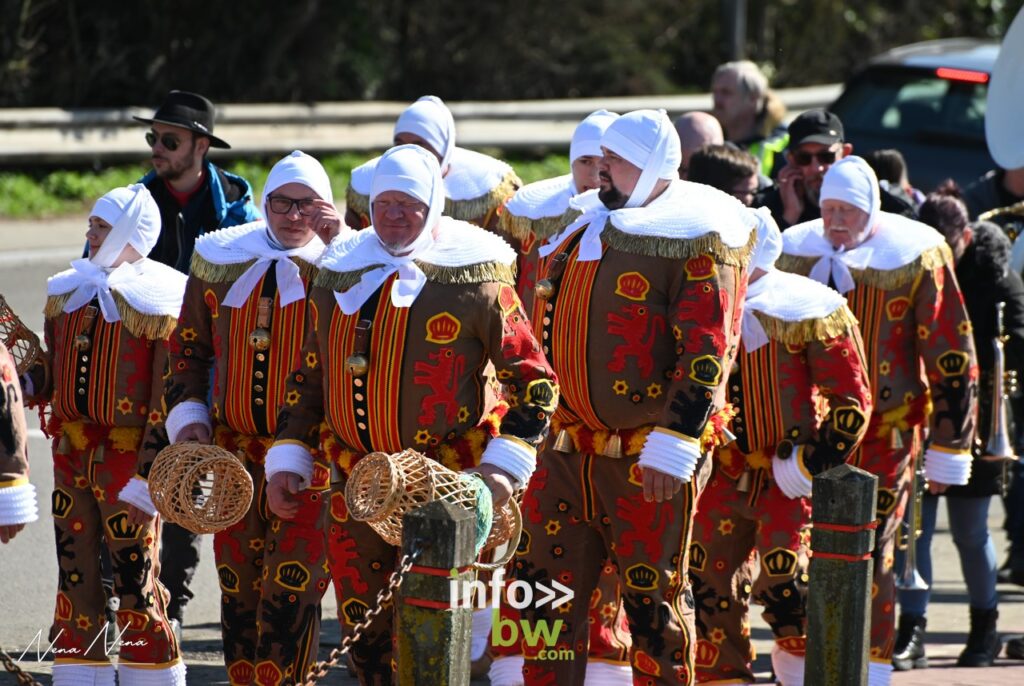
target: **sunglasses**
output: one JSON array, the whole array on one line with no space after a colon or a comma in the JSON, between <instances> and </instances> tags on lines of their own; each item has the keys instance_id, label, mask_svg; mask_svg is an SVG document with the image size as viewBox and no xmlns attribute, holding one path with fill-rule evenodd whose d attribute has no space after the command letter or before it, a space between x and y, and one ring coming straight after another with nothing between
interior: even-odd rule
<instances>
[{"instance_id":1,"label":"sunglasses","mask_svg":"<svg viewBox=\"0 0 1024 686\"><path fill-rule=\"evenodd\" d=\"M145 134L145 139L150 148L154 147L158 141L169 151L175 151L181 143L180 139L172 134L166 133L159 135L154 131L151 130Z\"/></svg>"},{"instance_id":2,"label":"sunglasses","mask_svg":"<svg viewBox=\"0 0 1024 686\"><path fill-rule=\"evenodd\" d=\"M835 162L838 150L828 150L815 153L804 151L799 151L793 152L793 159L796 165L801 166L805 166L811 164L812 160L816 159L819 164L824 165L829 165Z\"/></svg>"},{"instance_id":3,"label":"sunglasses","mask_svg":"<svg viewBox=\"0 0 1024 686\"><path fill-rule=\"evenodd\" d=\"M316 205L314 199L310 198L298 199L294 199L284 196L272 195L268 197L268 203L270 210L276 214L286 215L290 213L293 207L297 207L299 214L303 216L310 216L314 214L316 210Z\"/></svg>"}]
</instances>

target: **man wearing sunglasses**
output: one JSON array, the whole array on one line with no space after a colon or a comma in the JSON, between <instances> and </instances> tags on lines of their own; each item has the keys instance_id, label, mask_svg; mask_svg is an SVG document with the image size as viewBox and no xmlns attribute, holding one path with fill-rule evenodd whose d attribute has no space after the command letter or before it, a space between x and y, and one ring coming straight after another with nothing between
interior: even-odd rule
<instances>
[{"instance_id":1,"label":"man wearing sunglasses","mask_svg":"<svg viewBox=\"0 0 1024 686\"><path fill-rule=\"evenodd\" d=\"M824 176L832 164L854 152L852 144L845 142L843 124L836 115L824 109L819 108L806 111L794 119L788 127L790 146L785 156L787 165L779 172L776 185L767 189L755 200L754 205L768 207L782 231L795 224L820 218L819 196ZM916 213L911 205L888 191L881 189L881 210L913 218Z\"/></svg>"},{"instance_id":2,"label":"man wearing sunglasses","mask_svg":"<svg viewBox=\"0 0 1024 686\"><path fill-rule=\"evenodd\" d=\"M133 117L138 121L150 125L144 139L151 149L152 170L141 181L150 191L160 208L163 229L150 258L170 266L188 274L195 238L207 232L256 220L262 217L252 201L251 186L246 179L224 171L207 160L206 155L210 148L230 149L229 143L213 135L215 108L211 101L199 94L174 90L169 93L152 118Z\"/></svg>"},{"instance_id":3,"label":"man wearing sunglasses","mask_svg":"<svg viewBox=\"0 0 1024 686\"><path fill-rule=\"evenodd\" d=\"M246 179L226 172L207 160L206 155L210 147L230 149L229 143L213 135L215 108L211 101L199 94L175 90L170 92L151 118L134 117L150 127L144 138L151 149L152 170L141 181L149 190L160 210L162 226L158 240L148 257L188 275L196 239L202 234L260 219L261 215L252 200L251 186ZM199 536L175 524L165 523L162 534L162 566L160 578L171 594L166 614L179 628L183 620L184 608L193 595L189 587L199 562Z\"/></svg>"}]
</instances>

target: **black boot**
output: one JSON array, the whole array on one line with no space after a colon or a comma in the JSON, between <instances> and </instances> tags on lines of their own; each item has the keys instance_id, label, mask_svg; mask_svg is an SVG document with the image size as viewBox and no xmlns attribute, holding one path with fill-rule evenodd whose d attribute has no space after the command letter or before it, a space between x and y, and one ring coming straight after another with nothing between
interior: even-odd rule
<instances>
[{"instance_id":1,"label":"black boot","mask_svg":"<svg viewBox=\"0 0 1024 686\"><path fill-rule=\"evenodd\" d=\"M971 607L970 612L970 631L965 649L958 658L957 665L963 667L990 667L1003 646L996 631L997 609L986 610Z\"/></svg>"},{"instance_id":2,"label":"black boot","mask_svg":"<svg viewBox=\"0 0 1024 686\"><path fill-rule=\"evenodd\" d=\"M892 663L895 671L904 671L927 668L928 662L925 652L925 632L927 621L925 617L906 614L900 614Z\"/></svg>"}]
</instances>

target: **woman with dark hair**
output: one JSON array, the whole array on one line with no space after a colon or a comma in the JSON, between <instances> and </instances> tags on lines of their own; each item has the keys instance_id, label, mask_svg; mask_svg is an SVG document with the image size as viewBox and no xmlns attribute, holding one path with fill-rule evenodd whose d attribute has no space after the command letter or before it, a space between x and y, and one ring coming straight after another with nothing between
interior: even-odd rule
<instances>
[{"instance_id":1,"label":"woman with dark hair","mask_svg":"<svg viewBox=\"0 0 1024 686\"><path fill-rule=\"evenodd\" d=\"M981 375L978 431L970 480L966 486L950 486L945 492L951 533L958 552L969 596L971 626L966 646L958 660L958 666L977 667L990 666L1002 646L996 630L997 606L995 549L987 526L988 509L992 496L1000 493L1003 468L1001 462L982 460L989 435L994 358L993 340L999 333L996 329L996 303L1005 302L1004 329L1009 338L1005 346L1006 369L1020 369L1024 364L1024 286L1019 275L1009 269L1011 243L998 226L989 222L968 223L967 210L953 182L947 182L926 198L919 211L919 219L942 232L954 255L956 272L972 327ZM924 633L929 592L901 590L898 595L901 613L893 661L894 668L899 671L928 666L924 648ZM938 496L926 492L922 502L921 530L916 549L919 569L926 582L931 583L932 572L930 546L935 528Z\"/></svg>"}]
</instances>

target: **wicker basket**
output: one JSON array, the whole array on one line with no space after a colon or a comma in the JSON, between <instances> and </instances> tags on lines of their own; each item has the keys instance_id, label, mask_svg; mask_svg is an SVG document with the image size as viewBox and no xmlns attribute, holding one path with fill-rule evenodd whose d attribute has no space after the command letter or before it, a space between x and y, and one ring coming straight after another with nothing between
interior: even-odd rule
<instances>
[{"instance_id":1,"label":"wicker basket","mask_svg":"<svg viewBox=\"0 0 1024 686\"><path fill-rule=\"evenodd\" d=\"M231 453L217 446L188 442L170 445L158 454L152 466L149 477L149 490L154 505L166 521L175 523L195 533L202 534L219 532L241 520L249 509L253 495L252 479L242 463Z\"/></svg>"},{"instance_id":2,"label":"wicker basket","mask_svg":"<svg viewBox=\"0 0 1024 686\"><path fill-rule=\"evenodd\" d=\"M20 319L9 306L5 298L0 294L0 339L8 349L15 362L18 374L23 374L30 369L37 359L43 359L43 353L39 338Z\"/></svg>"},{"instance_id":3,"label":"wicker basket","mask_svg":"<svg viewBox=\"0 0 1024 686\"><path fill-rule=\"evenodd\" d=\"M349 514L358 521L366 522L388 543L395 546L401 545L403 515L417 507L436 500L442 500L474 511L477 501L476 488L486 488L482 481L477 487L457 473L412 449L391 455L377 452L366 455L353 467L345 488L345 495ZM495 513L490 532L481 552L489 550L511 539L520 521L517 504L514 497Z\"/></svg>"}]
</instances>

